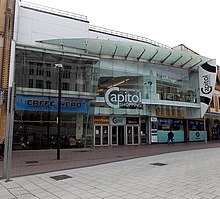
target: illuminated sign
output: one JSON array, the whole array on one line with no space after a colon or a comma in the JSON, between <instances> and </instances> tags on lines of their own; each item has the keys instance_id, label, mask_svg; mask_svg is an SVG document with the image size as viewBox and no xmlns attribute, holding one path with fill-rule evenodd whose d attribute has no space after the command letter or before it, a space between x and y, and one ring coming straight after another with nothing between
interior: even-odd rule
<instances>
[{"instance_id":1,"label":"illuminated sign","mask_svg":"<svg viewBox=\"0 0 220 199\"><path fill-rule=\"evenodd\" d=\"M133 89L125 89L117 87L112 87L108 89L105 94L105 101L108 105L109 106L113 108L124 108L135 109L139 109L143 108L142 101L141 92Z\"/></svg>"}]
</instances>

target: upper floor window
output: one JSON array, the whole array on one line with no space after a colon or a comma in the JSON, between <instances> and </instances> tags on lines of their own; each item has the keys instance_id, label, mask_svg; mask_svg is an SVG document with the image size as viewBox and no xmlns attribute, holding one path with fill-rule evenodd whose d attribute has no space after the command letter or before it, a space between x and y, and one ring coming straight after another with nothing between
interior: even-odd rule
<instances>
[{"instance_id":1,"label":"upper floor window","mask_svg":"<svg viewBox=\"0 0 220 199\"><path fill-rule=\"evenodd\" d=\"M33 88L33 79L29 79L29 88Z\"/></svg>"},{"instance_id":2,"label":"upper floor window","mask_svg":"<svg viewBox=\"0 0 220 199\"><path fill-rule=\"evenodd\" d=\"M31 68L29 70L29 75L34 75L34 70L35 69Z\"/></svg>"},{"instance_id":3,"label":"upper floor window","mask_svg":"<svg viewBox=\"0 0 220 199\"><path fill-rule=\"evenodd\" d=\"M62 78L65 79L70 79L70 69L69 68L65 68L62 74Z\"/></svg>"},{"instance_id":4,"label":"upper floor window","mask_svg":"<svg viewBox=\"0 0 220 199\"><path fill-rule=\"evenodd\" d=\"M42 68L37 68L36 75L39 76L43 76L44 74L44 69Z\"/></svg>"},{"instance_id":5,"label":"upper floor window","mask_svg":"<svg viewBox=\"0 0 220 199\"><path fill-rule=\"evenodd\" d=\"M36 88L43 88L43 82L44 84L43 80L36 80Z\"/></svg>"},{"instance_id":6,"label":"upper floor window","mask_svg":"<svg viewBox=\"0 0 220 199\"><path fill-rule=\"evenodd\" d=\"M46 89L51 89L51 81L46 81Z\"/></svg>"},{"instance_id":7,"label":"upper floor window","mask_svg":"<svg viewBox=\"0 0 220 199\"><path fill-rule=\"evenodd\" d=\"M51 71L49 70L46 71L46 76L49 77L51 77Z\"/></svg>"},{"instance_id":8,"label":"upper floor window","mask_svg":"<svg viewBox=\"0 0 220 199\"><path fill-rule=\"evenodd\" d=\"M63 83L62 84L62 90L69 90L70 84L65 82Z\"/></svg>"}]
</instances>

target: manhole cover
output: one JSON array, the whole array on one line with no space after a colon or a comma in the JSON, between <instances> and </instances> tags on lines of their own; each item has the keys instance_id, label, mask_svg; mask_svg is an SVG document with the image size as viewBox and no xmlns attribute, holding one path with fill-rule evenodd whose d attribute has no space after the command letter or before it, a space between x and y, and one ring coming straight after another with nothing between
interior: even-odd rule
<instances>
[{"instance_id":1,"label":"manhole cover","mask_svg":"<svg viewBox=\"0 0 220 199\"><path fill-rule=\"evenodd\" d=\"M55 176L49 177L57 181L66 179L71 178L73 177L66 175L59 175Z\"/></svg>"},{"instance_id":2,"label":"manhole cover","mask_svg":"<svg viewBox=\"0 0 220 199\"><path fill-rule=\"evenodd\" d=\"M37 161L26 161L26 164L36 164L40 162Z\"/></svg>"},{"instance_id":3,"label":"manhole cover","mask_svg":"<svg viewBox=\"0 0 220 199\"><path fill-rule=\"evenodd\" d=\"M162 163L158 163L160 162L156 163L151 163L151 165L158 166L163 166L168 164Z\"/></svg>"}]
</instances>

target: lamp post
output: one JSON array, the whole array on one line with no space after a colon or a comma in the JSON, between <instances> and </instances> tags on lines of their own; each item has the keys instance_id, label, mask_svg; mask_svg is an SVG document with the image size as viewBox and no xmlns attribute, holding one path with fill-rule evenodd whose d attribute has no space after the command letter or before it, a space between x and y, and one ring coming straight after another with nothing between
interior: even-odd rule
<instances>
[{"instance_id":1,"label":"lamp post","mask_svg":"<svg viewBox=\"0 0 220 199\"><path fill-rule=\"evenodd\" d=\"M151 110L151 87L153 83L151 82L153 81L148 81L149 89L149 101L150 99L149 108L149 126L148 124L149 128L148 139L148 144L151 144L151 130L152 126L151 123L151 113L152 115Z\"/></svg>"},{"instance_id":2,"label":"lamp post","mask_svg":"<svg viewBox=\"0 0 220 199\"><path fill-rule=\"evenodd\" d=\"M57 140L57 160L60 160L60 137L61 135L60 131L61 127L61 89L62 71L63 65L61 64L55 64L55 67L59 69L58 87L58 104L57 119L57 137L58 135Z\"/></svg>"}]
</instances>

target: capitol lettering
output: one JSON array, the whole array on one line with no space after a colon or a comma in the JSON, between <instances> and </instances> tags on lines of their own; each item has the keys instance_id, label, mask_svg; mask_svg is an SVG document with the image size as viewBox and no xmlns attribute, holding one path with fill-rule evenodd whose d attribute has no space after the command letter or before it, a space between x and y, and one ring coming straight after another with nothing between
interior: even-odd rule
<instances>
[{"instance_id":1,"label":"capitol lettering","mask_svg":"<svg viewBox=\"0 0 220 199\"><path fill-rule=\"evenodd\" d=\"M203 77L202 75L203 81L203 88L202 86L201 91L203 94L207 94L206 95L211 93L212 92L212 88L210 79L210 75L204 75Z\"/></svg>"},{"instance_id":2,"label":"capitol lettering","mask_svg":"<svg viewBox=\"0 0 220 199\"><path fill-rule=\"evenodd\" d=\"M106 91L105 96L105 100L108 105L113 108L142 108L142 103L141 92L135 91L123 90L118 87L112 87Z\"/></svg>"}]
</instances>

